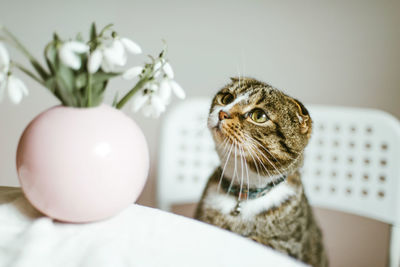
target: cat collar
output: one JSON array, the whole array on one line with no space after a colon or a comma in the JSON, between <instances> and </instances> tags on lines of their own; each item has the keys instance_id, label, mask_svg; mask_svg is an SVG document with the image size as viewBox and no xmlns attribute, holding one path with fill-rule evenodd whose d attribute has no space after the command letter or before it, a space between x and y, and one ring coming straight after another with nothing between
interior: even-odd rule
<instances>
[{"instance_id":1,"label":"cat collar","mask_svg":"<svg viewBox=\"0 0 400 267\"><path fill-rule=\"evenodd\" d=\"M232 185L230 180L229 180L224 177L222 178L221 182L221 186L222 188L225 192L238 198L238 200L249 199L254 199L265 195L275 187L285 180L287 177L287 175L282 175L284 176L281 176L277 179L269 183L265 186L261 188L249 188L245 186L236 185Z\"/></svg>"}]
</instances>

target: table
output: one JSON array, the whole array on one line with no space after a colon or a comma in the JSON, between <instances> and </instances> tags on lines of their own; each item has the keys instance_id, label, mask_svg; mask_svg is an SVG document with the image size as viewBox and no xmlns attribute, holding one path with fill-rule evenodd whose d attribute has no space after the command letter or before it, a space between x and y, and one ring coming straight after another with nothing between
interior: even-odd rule
<instances>
[{"instance_id":1,"label":"table","mask_svg":"<svg viewBox=\"0 0 400 267\"><path fill-rule=\"evenodd\" d=\"M155 209L133 204L119 214L110 219L99 222L84 224L71 224L56 222L35 210L24 197L19 188L0 187L0 266L18 267L23 266L58 267L91 266L95 267L144 266L164 267L195 266L248 266L295 267L304 265L282 254L232 233L201 222Z\"/></svg>"}]
</instances>

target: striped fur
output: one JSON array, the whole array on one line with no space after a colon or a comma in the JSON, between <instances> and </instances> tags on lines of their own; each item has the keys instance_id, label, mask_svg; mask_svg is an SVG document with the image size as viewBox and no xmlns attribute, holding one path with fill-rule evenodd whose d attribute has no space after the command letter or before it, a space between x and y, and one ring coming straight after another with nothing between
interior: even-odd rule
<instances>
[{"instance_id":1,"label":"striped fur","mask_svg":"<svg viewBox=\"0 0 400 267\"><path fill-rule=\"evenodd\" d=\"M221 164L210 178L197 209L195 217L203 221L237 233L278 250L313 266L320 267L328 266L327 258L324 251L321 232L316 222L303 190L299 170L303 161L303 152L311 135L312 123L307 110L301 103L269 85L250 78L233 78L231 83L222 88L216 95L212 102L208 123L216 145L217 151L221 159ZM264 196L258 199L238 199L222 191L220 187L220 181L222 177L230 179L231 183L243 187L262 187L284 174L288 176L286 181L274 188ZM256 109L261 109L267 119L265 122L256 121L252 116Z\"/></svg>"}]
</instances>

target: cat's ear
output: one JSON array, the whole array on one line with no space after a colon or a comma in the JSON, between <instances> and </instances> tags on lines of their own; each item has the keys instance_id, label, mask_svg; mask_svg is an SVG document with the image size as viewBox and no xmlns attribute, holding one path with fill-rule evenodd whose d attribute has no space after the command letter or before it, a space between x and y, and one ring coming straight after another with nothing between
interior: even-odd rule
<instances>
[{"instance_id":1,"label":"cat's ear","mask_svg":"<svg viewBox=\"0 0 400 267\"><path fill-rule=\"evenodd\" d=\"M300 132L303 134L307 134L307 137L310 137L311 133L311 119L308 111L302 103L296 99L292 99L295 104L297 108L297 110L296 114L299 120L300 126Z\"/></svg>"}]
</instances>

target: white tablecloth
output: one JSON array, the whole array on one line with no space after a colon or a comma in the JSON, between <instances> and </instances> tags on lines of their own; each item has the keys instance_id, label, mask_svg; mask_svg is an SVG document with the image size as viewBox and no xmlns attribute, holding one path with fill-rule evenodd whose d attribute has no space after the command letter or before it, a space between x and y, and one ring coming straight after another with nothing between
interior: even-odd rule
<instances>
[{"instance_id":1,"label":"white tablecloth","mask_svg":"<svg viewBox=\"0 0 400 267\"><path fill-rule=\"evenodd\" d=\"M58 267L91 266L95 267L146 266L162 267L197 266L207 267L212 266L250 266L293 267L303 265L279 253L237 235L197 221L154 209L138 205L132 205L113 218L99 222L87 224L69 224L55 222L51 219L42 215L31 206L18 188L0 187L0 267L23 267Z\"/></svg>"}]
</instances>

